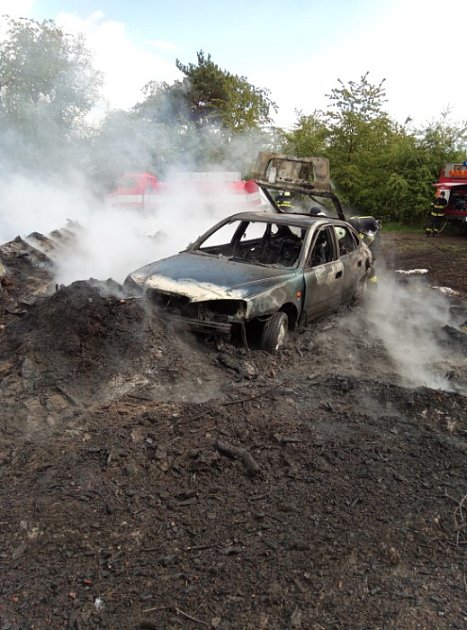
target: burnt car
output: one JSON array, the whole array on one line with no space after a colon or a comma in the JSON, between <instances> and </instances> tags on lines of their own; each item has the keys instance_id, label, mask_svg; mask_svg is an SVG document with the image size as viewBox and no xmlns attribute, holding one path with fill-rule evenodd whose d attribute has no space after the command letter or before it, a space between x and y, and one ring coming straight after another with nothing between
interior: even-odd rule
<instances>
[{"instance_id":1,"label":"burnt car","mask_svg":"<svg viewBox=\"0 0 467 630\"><path fill-rule=\"evenodd\" d=\"M125 281L125 289L132 294L143 294L157 305L168 320L185 325L197 332L228 339L237 332L246 346L251 339L258 339L262 348L273 353L285 343L288 333L328 313L363 293L372 267L372 255L354 227L341 218L298 212L280 212L270 191L289 189L299 193L308 192L316 204L316 197L323 197L333 202L338 216L342 211L326 181L319 181L317 187L314 161L322 158L297 159L275 154L260 154L261 161L256 179L270 202L270 211L243 212L226 218L214 226L181 253L145 266L131 273ZM286 159L292 166L287 170Z\"/></svg>"}]
</instances>

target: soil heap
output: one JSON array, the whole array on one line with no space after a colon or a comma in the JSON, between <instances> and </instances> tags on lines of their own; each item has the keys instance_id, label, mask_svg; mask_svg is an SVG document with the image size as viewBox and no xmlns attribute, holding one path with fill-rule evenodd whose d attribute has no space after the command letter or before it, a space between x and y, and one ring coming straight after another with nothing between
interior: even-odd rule
<instances>
[{"instance_id":1,"label":"soil heap","mask_svg":"<svg viewBox=\"0 0 467 630\"><path fill-rule=\"evenodd\" d=\"M117 283L90 281L55 288L51 259L21 240L0 247L0 260L7 272L2 279L0 357L0 498L2 509L0 532L0 628L222 628L464 628L467 621L465 568L467 541L467 426L465 376L466 349L461 325L431 332L440 340L442 368L449 365L445 389L408 386L401 378L383 342L370 335L363 307L341 312L306 329L276 356L226 345L221 351L192 337L171 331L143 300L127 299ZM460 324L466 311L461 298L452 299L451 308ZM413 266L424 267L427 261L421 256ZM395 269L403 256L388 263Z\"/></svg>"}]
</instances>

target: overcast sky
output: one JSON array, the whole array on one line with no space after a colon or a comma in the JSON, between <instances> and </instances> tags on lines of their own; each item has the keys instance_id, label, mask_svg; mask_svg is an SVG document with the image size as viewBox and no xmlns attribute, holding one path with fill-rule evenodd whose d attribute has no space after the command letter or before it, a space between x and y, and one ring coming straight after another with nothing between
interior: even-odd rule
<instances>
[{"instance_id":1,"label":"overcast sky","mask_svg":"<svg viewBox=\"0 0 467 630\"><path fill-rule=\"evenodd\" d=\"M467 24L467 0L447 4L432 0L295 0L289 4L281 0L204 0L200 2L187 0L0 0L1 13L38 19L53 19L69 33L82 32L95 55L95 64L106 76L105 93L106 107L127 109L142 99L141 88L148 80L171 82L180 76L175 66L176 57L185 63L196 61L196 52L202 49L223 69L244 76L254 85L268 89L279 108L275 121L281 126L291 126L296 118L296 109L308 114L327 105L326 95L337 85L337 79L357 81L368 70L370 82L379 83L384 77L388 101L385 107L390 115L402 123L409 116L419 125L432 121L449 108L454 122L467 119L464 102L467 98L461 34Z\"/></svg>"}]
</instances>

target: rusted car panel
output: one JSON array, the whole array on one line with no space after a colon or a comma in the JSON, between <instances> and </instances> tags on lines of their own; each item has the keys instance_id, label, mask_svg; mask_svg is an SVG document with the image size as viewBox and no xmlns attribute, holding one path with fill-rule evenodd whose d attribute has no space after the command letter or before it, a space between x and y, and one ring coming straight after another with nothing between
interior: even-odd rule
<instances>
[{"instance_id":1,"label":"rusted car panel","mask_svg":"<svg viewBox=\"0 0 467 630\"><path fill-rule=\"evenodd\" d=\"M329 162L327 158L318 157L298 158L277 153L259 152L253 173L253 179L260 185L273 188L299 192L331 192L331 186L329 170Z\"/></svg>"},{"instance_id":2,"label":"rusted car panel","mask_svg":"<svg viewBox=\"0 0 467 630\"><path fill-rule=\"evenodd\" d=\"M345 215L338 197L334 193L331 185L329 163L328 158L316 157L299 158L272 152L259 152L252 175L254 179L276 211L281 212L281 210L277 205L271 191L286 191L290 193L297 193L310 196L314 198L322 198L332 200L338 219L345 220Z\"/></svg>"},{"instance_id":3,"label":"rusted car panel","mask_svg":"<svg viewBox=\"0 0 467 630\"><path fill-rule=\"evenodd\" d=\"M132 293L142 292L159 307L166 317L176 322L182 322L194 330L216 336L230 337L235 330L239 330L246 345L250 326L263 331L263 347L268 350L276 350L284 339L284 327L291 330L336 308L344 301L357 294L371 267L371 253L349 224L335 219L311 217L307 215L249 212L238 214L223 220L202 236L186 250L177 255L148 265L130 274L125 282L126 289Z\"/></svg>"}]
</instances>

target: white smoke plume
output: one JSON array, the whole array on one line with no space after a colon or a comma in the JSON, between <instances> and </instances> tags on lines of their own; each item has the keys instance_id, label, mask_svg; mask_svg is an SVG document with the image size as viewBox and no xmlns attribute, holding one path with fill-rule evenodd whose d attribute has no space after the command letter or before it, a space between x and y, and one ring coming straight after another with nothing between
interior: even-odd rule
<instances>
[{"instance_id":1,"label":"white smoke plume","mask_svg":"<svg viewBox=\"0 0 467 630\"><path fill-rule=\"evenodd\" d=\"M93 197L85 178L75 173L55 180L16 174L6 177L0 181L3 197L0 207L0 244L19 236L24 238L33 232L39 232L47 236L54 230L71 226L75 238L55 250L52 256L58 267L56 282L60 284L68 284L74 281L89 278L106 279L110 277L121 283L128 273L145 264L180 251L220 219L234 212L244 210L246 206L238 204L240 197L221 187L216 190L216 196L203 194L186 182L176 180L176 175L172 174L170 192L159 196L157 207L144 210L110 207L101 199Z\"/></svg>"},{"instance_id":2,"label":"white smoke plume","mask_svg":"<svg viewBox=\"0 0 467 630\"><path fill-rule=\"evenodd\" d=\"M404 283L398 282L394 275L384 271L378 275L380 279L376 289L369 292L366 307L366 317L370 336L382 343L403 383L408 386L425 386L436 389L451 390L452 386L446 374L445 352L434 335L441 333L442 327L451 323L450 308L449 302L444 295L431 289L424 279L414 276L407 277Z\"/></svg>"},{"instance_id":3,"label":"white smoke plume","mask_svg":"<svg viewBox=\"0 0 467 630\"><path fill-rule=\"evenodd\" d=\"M68 218L77 220L86 221L94 206L95 201L89 193L82 177L76 174L67 176L61 180L42 177L34 177L23 174L10 174L0 177L1 198L0 209L0 244L19 236L26 237L32 230L44 233L64 226Z\"/></svg>"},{"instance_id":4,"label":"white smoke plume","mask_svg":"<svg viewBox=\"0 0 467 630\"><path fill-rule=\"evenodd\" d=\"M125 208L106 207L102 206L89 214L85 225L77 232L78 236L76 244L72 251L64 251L57 261L59 265L58 282L66 284L80 278L94 277L100 279L111 277L118 282L123 282L127 274L139 267L183 250L202 233L222 218L233 212L236 199L227 192L217 196L214 204L212 198L208 200L187 184L181 184L170 194L161 195L157 207L145 211Z\"/></svg>"}]
</instances>

